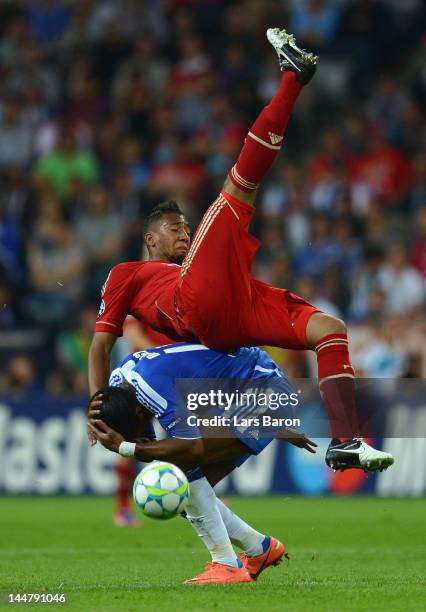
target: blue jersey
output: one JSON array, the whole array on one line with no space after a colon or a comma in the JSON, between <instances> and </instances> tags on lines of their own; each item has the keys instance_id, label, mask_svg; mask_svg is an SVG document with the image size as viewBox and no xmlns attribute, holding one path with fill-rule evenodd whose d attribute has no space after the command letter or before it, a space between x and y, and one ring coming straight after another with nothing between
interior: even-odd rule
<instances>
[{"instance_id":1,"label":"blue jersey","mask_svg":"<svg viewBox=\"0 0 426 612\"><path fill-rule=\"evenodd\" d=\"M183 438L200 438L201 434L196 426L176 429L177 416L176 379L247 379L280 378L291 393L292 388L282 371L266 352L256 348L241 348L237 352L228 354L212 350L202 345L181 343L176 345L169 345L133 353L124 359L111 373L109 381L110 386L120 386L125 380L134 388L138 399L159 421L162 427L172 436Z\"/></svg>"}]
</instances>

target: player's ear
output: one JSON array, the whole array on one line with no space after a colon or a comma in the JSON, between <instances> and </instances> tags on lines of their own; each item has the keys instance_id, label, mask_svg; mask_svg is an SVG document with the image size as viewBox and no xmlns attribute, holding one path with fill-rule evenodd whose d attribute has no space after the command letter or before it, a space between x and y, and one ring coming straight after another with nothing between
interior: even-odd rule
<instances>
[{"instance_id":1,"label":"player's ear","mask_svg":"<svg viewBox=\"0 0 426 612\"><path fill-rule=\"evenodd\" d=\"M147 232L144 237L145 243L149 248L155 247L156 241L155 233L151 231L149 232Z\"/></svg>"}]
</instances>

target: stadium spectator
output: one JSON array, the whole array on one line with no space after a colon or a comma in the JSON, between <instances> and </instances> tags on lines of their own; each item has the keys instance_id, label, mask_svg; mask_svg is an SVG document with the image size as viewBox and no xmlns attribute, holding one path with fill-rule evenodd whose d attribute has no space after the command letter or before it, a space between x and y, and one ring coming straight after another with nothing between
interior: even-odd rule
<instances>
[{"instance_id":1,"label":"stadium spectator","mask_svg":"<svg viewBox=\"0 0 426 612\"><path fill-rule=\"evenodd\" d=\"M48 45L56 41L66 30L69 24L71 10L67 3L58 3L51 0L38 1L31 2L26 9L25 13L30 31L37 41L44 45Z\"/></svg>"},{"instance_id":2,"label":"stadium spectator","mask_svg":"<svg viewBox=\"0 0 426 612\"><path fill-rule=\"evenodd\" d=\"M337 306L331 301L324 297L319 292L317 294L318 288L313 280L309 276L305 276L298 279L295 288L295 292L299 294L302 293L310 303L311 303L327 314L340 318L342 314Z\"/></svg>"},{"instance_id":3,"label":"stadium spectator","mask_svg":"<svg viewBox=\"0 0 426 612\"><path fill-rule=\"evenodd\" d=\"M16 321L17 319L15 309L15 298L12 286L4 282L0 282L0 330L11 329L16 325Z\"/></svg>"},{"instance_id":4,"label":"stadium spectator","mask_svg":"<svg viewBox=\"0 0 426 612\"><path fill-rule=\"evenodd\" d=\"M387 205L400 206L404 204L412 178L412 170L410 162L404 154L387 142L379 131L373 129L367 142L367 148L365 153L358 158L355 173L356 181L367 188L371 198L378 199Z\"/></svg>"},{"instance_id":5,"label":"stadium spectator","mask_svg":"<svg viewBox=\"0 0 426 612\"><path fill-rule=\"evenodd\" d=\"M87 291L90 296L98 296L99 288L103 283L111 267L120 262L120 256L123 251L127 221L126 216L119 215L112 209L109 195L105 188L98 186L90 189L87 196L87 209L81 211L76 220L75 227L77 238L83 253L84 259L88 268L88 273L87 277L88 283Z\"/></svg>"},{"instance_id":6,"label":"stadium spectator","mask_svg":"<svg viewBox=\"0 0 426 612\"><path fill-rule=\"evenodd\" d=\"M67 395L78 393L85 393L87 386L87 360L92 334L93 326L96 318L97 312L93 306L87 305L83 305L74 327L60 331L57 336L56 349L58 367L49 374L46 383L45 388L48 392L58 396Z\"/></svg>"},{"instance_id":7,"label":"stadium spectator","mask_svg":"<svg viewBox=\"0 0 426 612\"><path fill-rule=\"evenodd\" d=\"M60 90L60 76L57 67L47 62L45 54L42 49L31 39L23 44L18 56L19 60L16 64L15 69L11 74L7 82L8 89L17 95L25 96L28 88L33 87L37 87L41 92L46 105L49 109L58 102Z\"/></svg>"},{"instance_id":8,"label":"stadium spectator","mask_svg":"<svg viewBox=\"0 0 426 612\"><path fill-rule=\"evenodd\" d=\"M37 371L33 360L24 354L17 354L10 359L5 368L0 375L0 391L18 395L29 395L42 389L37 375Z\"/></svg>"},{"instance_id":9,"label":"stadium spectator","mask_svg":"<svg viewBox=\"0 0 426 612\"><path fill-rule=\"evenodd\" d=\"M380 289L379 272L383 260L384 254L383 250L378 245L371 245L365 251L363 262L353 276L353 288L350 309L350 315L352 320L356 322L362 321L368 318L371 313L372 305L371 300L373 295L377 302L383 294L379 294ZM380 306L384 310L384 295L383 300Z\"/></svg>"},{"instance_id":10,"label":"stadium spectator","mask_svg":"<svg viewBox=\"0 0 426 612\"><path fill-rule=\"evenodd\" d=\"M153 96L159 96L163 94L167 83L170 68L166 61L156 54L154 42L152 38L149 34L145 33L144 35L138 35L133 44L133 52L131 56L123 61L119 66L116 72L112 90L113 99L118 100L122 99L130 90L132 83L136 80L141 81L145 89Z\"/></svg>"},{"instance_id":11,"label":"stadium spectator","mask_svg":"<svg viewBox=\"0 0 426 612\"><path fill-rule=\"evenodd\" d=\"M403 116L410 104L410 97L406 89L401 86L397 79L392 76L382 76L375 88L371 97L368 108L368 113L371 120L378 128L381 134L385 136L388 141L394 141L397 131L401 124Z\"/></svg>"},{"instance_id":12,"label":"stadium spectator","mask_svg":"<svg viewBox=\"0 0 426 612\"><path fill-rule=\"evenodd\" d=\"M407 366L407 362L405 357L398 345L398 339L394 337L390 328L384 326L376 329L372 337L370 337L368 345L358 356L359 362L359 374L367 378L397 378L402 376L406 370Z\"/></svg>"},{"instance_id":13,"label":"stadium spectator","mask_svg":"<svg viewBox=\"0 0 426 612\"><path fill-rule=\"evenodd\" d=\"M414 158L414 165L415 171L416 181L413 186L411 193L410 203L413 208L422 207L425 205L426 199L426 152L424 151ZM424 119L423 122L424 125Z\"/></svg>"},{"instance_id":14,"label":"stadium spectator","mask_svg":"<svg viewBox=\"0 0 426 612\"><path fill-rule=\"evenodd\" d=\"M32 139L31 128L27 123L22 112L22 106L18 101L16 97L10 97L3 100L0 118L0 167L9 167L13 165L24 167L30 160L31 155Z\"/></svg>"},{"instance_id":15,"label":"stadium spectator","mask_svg":"<svg viewBox=\"0 0 426 612\"><path fill-rule=\"evenodd\" d=\"M38 219L36 219L32 236L28 243L27 252L28 282L30 290L24 301L25 314L36 323L55 326L68 325L74 309L83 295L84 285L84 278L83 274L85 265L83 252L71 227L63 218L63 212L57 200L53 196L47 196L40 202Z\"/></svg>"},{"instance_id":16,"label":"stadium spectator","mask_svg":"<svg viewBox=\"0 0 426 612\"><path fill-rule=\"evenodd\" d=\"M391 46L393 40L393 13L381 2L374 0L352 0L345 4L339 24L338 36L341 52L349 57L354 68L354 74L357 78L356 87L364 85L378 67L380 60L388 58L392 51Z\"/></svg>"},{"instance_id":17,"label":"stadium spectator","mask_svg":"<svg viewBox=\"0 0 426 612\"><path fill-rule=\"evenodd\" d=\"M417 270L408 264L406 251L403 246L395 245L389 250L386 260L382 265L378 273L379 285L385 294L387 312L391 314L403 314L412 315L419 309L424 302L425 294L425 287L423 279Z\"/></svg>"},{"instance_id":18,"label":"stadium spectator","mask_svg":"<svg viewBox=\"0 0 426 612\"><path fill-rule=\"evenodd\" d=\"M96 181L98 174L98 167L97 162L92 152L88 150L81 150L77 148L74 135L68 130L65 130L60 134L58 143L53 151L41 157L37 162L35 166L35 171L36 177L47 178L52 186L60 197L65 197L69 194L70 184L73 179L77 179L86 184L90 184Z\"/></svg>"},{"instance_id":19,"label":"stadium spectator","mask_svg":"<svg viewBox=\"0 0 426 612\"><path fill-rule=\"evenodd\" d=\"M333 40L335 35L340 15L340 5L333 0L304 0L293 3L290 13L290 29L304 46L318 53L325 51Z\"/></svg>"},{"instance_id":20,"label":"stadium spectator","mask_svg":"<svg viewBox=\"0 0 426 612\"><path fill-rule=\"evenodd\" d=\"M426 206L421 209L418 212L416 220L416 230L412 246L410 259L411 263L423 276L426 280Z\"/></svg>"},{"instance_id":21,"label":"stadium spectator","mask_svg":"<svg viewBox=\"0 0 426 612\"><path fill-rule=\"evenodd\" d=\"M3 278L18 282L22 280L23 269L22 266L23 228L20 222L18 209L15 216L14 212L15 206L10 206L6 196L5 199L0 201L0 271ZM19 202L17 202L17 210Z\"/></svg>"},{"instance_id":22,"label":"stadium spectator","mask_svg":"<svg viewBox=\"0 0 426 612\"><path fill-rule=\"evenodd\" d=\"M332 219L323 214L318 214L312 219L311 228L312 232L311 241L296 254L295 263L296 270L299 274L312 276L318 279L325 273L327 266L334 262L340 261L341 255L341 249L332 231Z\"/></svg>"},{"instance_id":23,"label":"stadium spectator","mask_svg":"<svg viewBox=\"0 0 426 612\"><path fill-rule=\"evenodd\" d=\"M22 50L28 39L28 29L26 21L21 14L15 14L7 21L5 21L0 42L0 62L3 68L11 69L20 59Z\"/></svg>"},{"instance_id":24,"label":"stadium spectator","mask_svg":"<svg viewBox=\"0 0 426 612\"><path fill-rule=\"evenodd\" d=\"M74 396L79 394L83 395L86 391L87 385L85 377L72 368L60 365L48 373L44 389L46 393L58 397Z\"/></svg>"}]
</instances>

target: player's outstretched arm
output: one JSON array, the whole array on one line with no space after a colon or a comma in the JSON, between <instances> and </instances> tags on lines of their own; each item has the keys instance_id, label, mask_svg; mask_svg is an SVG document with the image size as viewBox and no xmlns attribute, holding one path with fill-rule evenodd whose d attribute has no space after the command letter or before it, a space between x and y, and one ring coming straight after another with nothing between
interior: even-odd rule
<instances>
[{"instance_id":1,"label":"player's outstretched arm","mask_svg":"<svg viewBox=\"0 0 426 612\"><path fill-rule=\"evenodd\" d=\"M144 462L159 461L167 461L173 463L184 470L199 465L204 455L204 448L202 439L182 439L170 437L163 440L137 442L134 451L134 457L139 460ZM118 454L121 443L126 441L123 436L108 426L104 421L97 419L90 419L88 426L95 438L106 448Z\"/></svg>"},{"instance_id":2,"label":"player's outstretched arm","mask_svg":"<svg viewBox=\"0 0 426 612\"><path fill-rule=\"evenodd\" d=\"M203 439L186 440L170 437L163 440L159 440L143 442L137 442L135 450L135 458L141 461L165 460L175 464L183 470L199 466L204 454Z\"/></svg>"}]
</instances>

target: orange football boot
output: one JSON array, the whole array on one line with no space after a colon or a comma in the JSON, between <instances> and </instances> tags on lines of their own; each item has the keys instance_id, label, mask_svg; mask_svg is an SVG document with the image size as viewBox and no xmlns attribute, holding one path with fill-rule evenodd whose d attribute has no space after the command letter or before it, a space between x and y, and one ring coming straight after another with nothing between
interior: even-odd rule
<instances>
[{"instance_id":1,"label":"orange football boot","mask_svg":"<svg viewBox=\"0 0 426 612\"><path fill-rule=\"evenodd\" d=\"M252 579L256 580L262 571L271 566L275 566L279 564L284 556L289 559L288 553L286 553L284 545L279 541L272 537L270 537L270 543L268 549L263 554L256 556L248 556L243 552L239 554L239 558L249 573Z\"/></svg>"},{"instance_id":2,"label":"orange football boot","mask_svg":"<svg viewBox=\"0 0 426 612\"><path fill-rule=\"evenodd\" d=\"M183 584L188 585L220 584L243 583L252 583L253 581L245 567L237 568L215 562L209 562L203 572L191 579L186 580Z\"/></svg>"}]
</instances>

